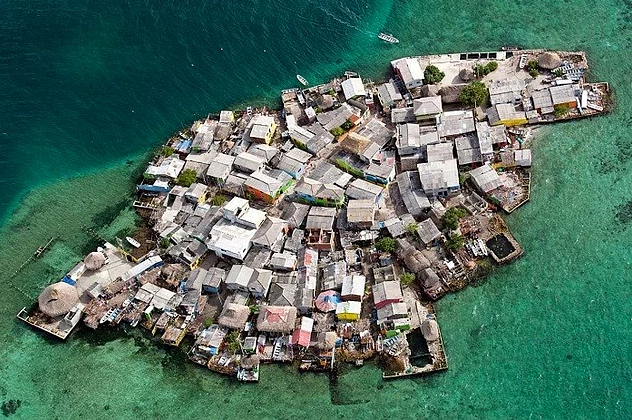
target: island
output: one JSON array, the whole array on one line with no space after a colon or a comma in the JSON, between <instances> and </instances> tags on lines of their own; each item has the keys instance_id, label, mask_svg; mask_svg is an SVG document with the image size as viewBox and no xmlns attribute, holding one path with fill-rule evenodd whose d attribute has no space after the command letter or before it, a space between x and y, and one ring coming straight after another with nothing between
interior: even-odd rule
<instances>
[{"instance_id":1,"label":"island","mask_svg":"<svg viewBox=\"0 0 632 420\"><path fill-rule=\"evenodd\" d=\"M382 367L384 378L396 378L445 370L449 366L433 301L486 278L495 266L513 261L525 252L502 218L530 200L532 155L529 143L536 126L605 114L614 106L609 84L587 82L588 65L585 53L505 48L499 51L407 57L391 61L391 78L380 83L364 80L354 71L312 88L304 77L298 78L304 86L281 91L281 109L249 107L208 116L171 137L157 153L138 182L134 207L144 220L133 235L104 242L57 281L44 289L33 307L21 310L17 318L63 340L79 325L93 329L126 325L143 328L164 345L181 347L191 361L244 382L259 381L261 363L292 363L300 370L329 372L334 380L339 367L345 364L360 366L373 358ZM42 255L51 242L37 250L32 259Z\"/></svg>"}]
</instances>

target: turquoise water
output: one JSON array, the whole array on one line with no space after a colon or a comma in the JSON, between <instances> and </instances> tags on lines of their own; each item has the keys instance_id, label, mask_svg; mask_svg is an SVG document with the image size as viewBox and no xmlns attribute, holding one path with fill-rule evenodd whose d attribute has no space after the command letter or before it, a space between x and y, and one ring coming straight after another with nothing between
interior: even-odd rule
<instances>
[{"instance_id":1,"label":"turquoise water","mask_svg":"<svg viewBox=\"0 0 632 420\"><path fill-rule=\"evenodd\" d=\"M630 302L632 271L632 156L629 129L632 119L632 87L629 74L632 43L632 4L625 1L485 1L475 2L379 1L223 1L65 2L5 0L0 6L0 217L0 262L3 291L0 306L0 399L3 414L17 418L228 418L386 418L632 418L632 306ZM444 298L437 307L450 365L448 372L423 378L384 382L374 367L347 371L333 388L324 376L295 374L281 367L264 366L260 385L246 387L187 363L181 353L155 345L137 333L75 334L68 343L56 343L17 322L12 316L32 300L12 287L11 283L32 296L70 267L94 243L81 227L92 226L107 238L131 228L136 219L129 207L135 170L166 137L198 116L247 103L275 103L279 89L293 86L298 72L314 83L348 69L376 79L387 71L389 59L407 55L495 48L503 44L588 51L593 79L609 81L616 93L617 109L606 117L554 126L539 132L534 144L533 200L507 220L527 254L516 263L500 269L484 284ZM41 244L52 236L59 237L48 254L12 280L9 275ZM390 31L402 41L397 47L378 42L374 34Z\"/></svg>"}]
</instances>

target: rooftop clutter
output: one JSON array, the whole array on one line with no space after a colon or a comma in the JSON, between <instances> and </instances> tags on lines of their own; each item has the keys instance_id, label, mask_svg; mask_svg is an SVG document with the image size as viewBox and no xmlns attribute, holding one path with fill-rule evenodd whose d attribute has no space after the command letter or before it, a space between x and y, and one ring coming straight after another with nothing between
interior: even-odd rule
<instances>
[{"instance_id":1,"label":"rooftop clutter","mask_svg":"<svg viewBox=\"0 0 632 420\"><path fill-rule=\"evenodd\" d=\"M433 306L419 300L414 290L419 289L430 301L463 287L485 270L485 261L507 262L523 252L496 211L500 208L510 212L529 199L531 151L526 144L531 134L524 124L590 115L606 105L604 86L585 84L580 58L530 52L542 73L536 78L519 69L521 56L489 52L425 57L409 57L392 62L394 74L387 83L374 84L349 71L345 77L305 89L289 89L282 92L283 112L248 108L242 112L222 111L218 117L208 117L171 139L146 169L134 207L151 222L136 238L95 250L61 279L42 291L36 315L21 313L21 318L64 339L82 317L89 328L124 323L143 326L167 344L177 346L187 333L196 338L189 358L215 371L235 376L244 381L258 380L260 361L288 362L300 357L301 370L327 370L335 360L359 363L381 352L389 365L385 377L415 374L447 368ZM475 102L475 108L457 105L465 91L464 78L484 84L486 102ZM474 66L496 62L493 79ZM425 77L430 65L441 69L443 81ZM423 351L414 347L417 339L426 344Z\"/></svg>"}]
</instances>

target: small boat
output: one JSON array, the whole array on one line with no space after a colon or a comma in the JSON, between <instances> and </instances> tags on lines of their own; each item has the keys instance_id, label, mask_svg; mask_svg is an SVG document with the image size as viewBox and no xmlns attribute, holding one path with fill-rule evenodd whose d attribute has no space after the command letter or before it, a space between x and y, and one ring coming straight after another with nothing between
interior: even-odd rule
<instances>
[{"instance_id":1,"label":"small boat","mask_svg":"<svg viewBox=\"0 0 632 420\"><path fill-rule=\"evenodd\" d=\"M296 77L297 79L302 85L307 86L309 85L308 81L302 76L299 74L297 74Z\"/></svg>"},{"instance_id":2,"label":"small boat","mask_svg":"<svg viewBox=\"0 0 632 420\"><path fill-rule=\"evenodd\" d=\"M395 44L399 43L399 40L393 36L393 35L381 32L378 36L378 38L384 41Z\"/></svg>"},{"instance_id":3,"label":"small boat","mask_svg":"<svg viewBox=\"0 0 632 420\"><path fill-rule=\"evenodd\" d=\"M133 246L133 247L138 248L142 245L141 244L133 238L132 238L128 236L127 235L126 240L127 242Z\"/></svg>"}]
</instances>

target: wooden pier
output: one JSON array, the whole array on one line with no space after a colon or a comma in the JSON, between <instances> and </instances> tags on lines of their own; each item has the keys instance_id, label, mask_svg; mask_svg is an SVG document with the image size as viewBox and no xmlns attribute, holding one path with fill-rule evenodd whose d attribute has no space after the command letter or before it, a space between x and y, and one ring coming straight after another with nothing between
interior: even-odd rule
<instances>
[{"instance_id":1,"label":"wooden pier","mask_svg":"<svg viewBox=\"0 0 632 420\"><path fill-rule=\"evenodd\" d=\"M28 264L37 259L45 252L56 239L55 237L51 237L46 244L39 247L27 260L22 263L16 271L12 274L10 278L16 277L22 269L24 269Z\"/></svg>"}]
</instances>

